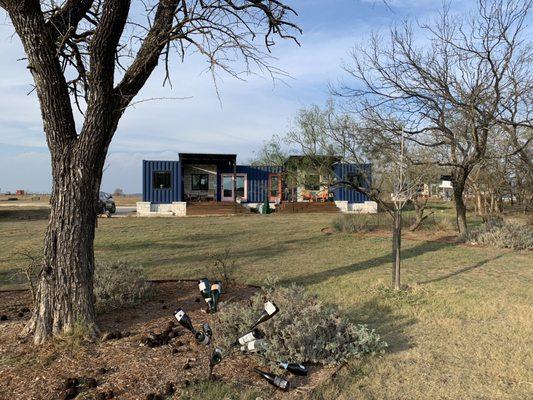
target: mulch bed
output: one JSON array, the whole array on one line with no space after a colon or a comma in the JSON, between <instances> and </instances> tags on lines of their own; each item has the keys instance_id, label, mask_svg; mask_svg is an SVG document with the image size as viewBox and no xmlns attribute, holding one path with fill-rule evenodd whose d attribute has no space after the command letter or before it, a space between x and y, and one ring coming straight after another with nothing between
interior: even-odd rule
<instances>
[{"instance_id":1,"label":"mulch bed","mask_svg":"<svg viewBox=\"0 0 533 400\"><path fill-rule=\"evenodd\" d=\"M76 343L72 341L55 341L36 347L28 340L18 336L29 316L30 296L28 291L0 292L0 316L8 317L0 322L0 399L63 399L67 398L86 399L148 399L150 394L159 394L165 399L179 399L185 388L198 380L206 380L208 372L209 347L197 344L191 334L176 323L171 339L165 344L152 348L141 344L150 332L159 334L175 321L173 310L178 307L184 308L191 317L196 327L209 320L209 315L204 312L205 302L198 300L197 282L180 281L156 283L156 294L150 301L137 307L117 310L101 315L98 322L101 331L120 337L91 343ZM291 382L293 389L286 393L275 389L252 372L253 367L258 365L258 360L249 356L235 355L223 360L214 370L214 378L235 384L240 388L256 388L271 399L300 399L310 390L331 377L333 370L329 368L309 367L310 372L307 377L286 376ZM247 301L257 288L241 285L222 295L221 302ZM176 389L174 395L165 395L165 391L171 392L170 385ZM280 369L272 372L282 375Z\"/></svg>"}]
</instances>

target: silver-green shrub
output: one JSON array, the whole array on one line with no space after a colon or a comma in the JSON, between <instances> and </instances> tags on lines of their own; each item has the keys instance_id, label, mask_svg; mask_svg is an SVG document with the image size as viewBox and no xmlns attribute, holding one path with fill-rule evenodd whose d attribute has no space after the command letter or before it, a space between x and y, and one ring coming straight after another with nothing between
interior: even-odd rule
<instances>
[{"instance_id":1,"label":"silver-green shrub","mask_svg":"<svg viewBox=\"0 0 533 400\"><path fill-rule=\"evenodd\" d=\"M215 316L213 328L216 345L226 349L241 335L246 333L260 313L266 300L272 301L281 309L274 317L258 327L266 334L265 338L269 343L269 347L264 356L266 362L274 363L281 360L300 363L307 362L323 364L337 364L362 355L380 353L385 349L386 344L374 330L370 330L367 326L353 323L343 316L337 306L323 302L300 286L293 285L289 287L275 287L263 288L246 303L237 303L225 304Z\"/></svg>"},{"instance_id":2,"label":"silver-green shrub","mask_svg":"<svg viewBox=\"0 0 533 400\"><path fill-rule=\"evenodd\" d=\"M147 281L146 276L141 267L133 265L123 261L115 262L106 262L98 261L95 268L94 283L94 293L96 300L96 306L99 311L104 311L123 307L136 304L150 297L152 293L152 285Z\"/></svg>"},{"instance_id":3,"label":"silver-green shrub","mask_svg":"<svg viewBox=\"0 0 533 400\"><path fill-rule=\"evenodd\" d=\"M522 224L515 222L505 222L500 219L487 221L481 228L472 231L467 235L466 240L471 243L500 248L510 248L516 250L529 250L533 249L533 230L531 226L526 224Z\"/></svg>"}]
</instances>

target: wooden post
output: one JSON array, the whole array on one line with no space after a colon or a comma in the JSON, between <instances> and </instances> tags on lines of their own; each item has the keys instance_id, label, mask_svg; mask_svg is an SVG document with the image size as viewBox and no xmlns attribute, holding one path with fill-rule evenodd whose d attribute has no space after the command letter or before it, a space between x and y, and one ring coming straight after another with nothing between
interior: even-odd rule
<instances>
[{"instance_id":1,"label":"wooden post","mask_svg":"<svg viewBox=\"0 0 533 400\"><path fill-rule=\"evenodd\" d=\"M235 214L237 209L236 200L236 159L233 163L233 173L232 186L233 198L234 208L234 212Z\"/></svg>"}]
</instances>

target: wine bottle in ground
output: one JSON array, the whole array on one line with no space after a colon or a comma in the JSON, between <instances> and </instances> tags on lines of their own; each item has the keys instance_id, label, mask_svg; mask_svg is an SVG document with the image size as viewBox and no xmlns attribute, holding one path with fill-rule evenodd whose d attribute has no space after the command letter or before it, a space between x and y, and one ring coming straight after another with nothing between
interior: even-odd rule
<instances>
[{"instance_id":1,"label":"wine bottle in ground","mask_svg":"<svg viewBox=\"0 0 533 400\"><path fill-rule=\"evenodd\" d=\"M195 338L198 343L201 344L208 345L211 341L211 337L204 332L200 331L197 331L195 334Z\"/></svg>"},{"instance_id":2,"label":"wine bottle in ground","mask_svg":"<svg viewBox=\"0 0 533 400\"><path fill-rule=\"evenodd\" d=\"M207 310L209 313L212 307L212 299L209 280L207 278L203 278L198 281L198 287L200 291L202 296L207 304Z\"/></svg>"},{"instance_id":3,"label":"wine bottle in ground","mask_svg":"<svg viewBox=\"0 0 533 400\"><path fill-rule=\"evenodd\" d=\"M308 375L308 371L306 367L301 364L293 363L281 362L280 361L279 366L284 369L295 375L304 376Z\"/></svg>"},{"instance_id":4,"label":"wine bottle in ground","mask_svg":"<svg viewBox=\"0 0 533 400\"><path fill-rule=\"evenodd\" d=\"M223 355L222 350L219 348L215 348L212 354L211 359L211 365L215 365L220 363L222 361Z\"/></svg>"},{"instance_id":5,"label":"wine bottle in ground","mask_svg":"<svg viewBox=\"0 0 533 400\"><path fill-rule=\"evenodd\" d=\"M178 308L174 313L175 317L181 325L187 329L194 334L196 333L196 332L192 324L192 322L190 318L185 312L182 308Z\"/></svg>"},{"instance_id":6,"label":"wine bottle in ground","mask_svg":"<svg viewBox=\"0 0 533 400\"><path fill-rule=\"evenodd\" d=\"M264 308L261 314L256 322L252 325L251 330L252 330L258 325L268 320L274 316L279 310L279 308L273 303L269 301L268 301L264 304Z\"/></svg>"},{"instance_id":7,"label":"wine bottle in ground","mask_svg":"<svg viewBox=\"0 0 533 400\"><path fill-rule=\"evenodd\" d=\"M222 285L220 281L216 280L211 286L211 292L212 302L211 306L212 312L216 312L217 311L218 303L221 293L222 289Z\"/></svg>"},{"instance_id":8,"label":"wine bottle in ground","mask_svg":"<svg viewBox=\"0 0 533 400\"><path fill-rule=\"evenodd\" d=\"M234 346L243 345L254 340L258 339L262 339L265 335L257 328L239 337L232 345L232 347Z\"/></svg>"},{"instance_id":9,"label":"wine bottle in ground","mask_svg":"<svg viewBox=\"0 0 533 400\"><path fill-rule=\"evenodd\" d=\"M205 334L210 337L214 336L213 335L212 330L209 324L208 323L204 323L202 326L202 329Z\"/></svg>"},{"instance_id":10,"label":"wine bottle in ground","mask_svg":"<svg viewBox=\"0 0 533 400\"><path fill-rule=\"evenodd\" d=\"M254 368L254 371L265 379L271 384L283 390L288 390L290 385L288 381L274 374L267 372L262 371L257 368Z\"/></svg>"},{"instance_id":11,"label":"wine bottle in ground","mask_svg":"<svg viewBox=\"0 0 533 400\"><path fill-rule=\"evenodd\" d=\"M258 339L246 343L240 347L240 350L245 352L254 353L264 351L268 349L268 343L266 340L262 339Z\"/></svg>"}]
</instances>

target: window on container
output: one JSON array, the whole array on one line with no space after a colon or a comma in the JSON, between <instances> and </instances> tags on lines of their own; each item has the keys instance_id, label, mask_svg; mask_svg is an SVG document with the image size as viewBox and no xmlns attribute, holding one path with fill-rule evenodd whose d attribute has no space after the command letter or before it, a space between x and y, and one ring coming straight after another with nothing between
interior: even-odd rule
<instances>
[{"instance_id":1,"label":"window on container","mask_svg":"<svg viewBox=\"0 0 533 400\"><path fill-rule=\"evenodd\" d=\"M169 171L157 171L153 172L153 188L156 189L167 189L171 188L171 172Z\"/></svg>"},{"instance_id":2,"label":"window on container","mask_svg":"<svg viewBox=\"0 0 533 400\"><path fill-rule=\"evenodd\" d=\"M192 190L198 190L205 191L209 189L209 174L192 174L192 184L191 186Z\"/></svg>"},{"instance_id":3,"label":"window on container","mask_svg":"<svg viewBox=\"0 0 533 400\"><path fill-rule=\"evenodd\" d=\"M270 178L270 196L273 197L278 197L279 195L279 190L280 182L279 175L271 175Z\"/></svg>"},{"instance_id":4,"label":"window on container","mask_svg":"<svg viewBox=\"0 0 533 400\"><path fill-rule=\"evenodd\" d=\"M366 182L366 180L364 174L360 172L351 172L347 174L347 181L353 185L357 187L364 187Z\"/></svg>"},{"instance_id":5,"label":"window on container","mask_svg":"<svg viewBox=\"0 0 533 400\"><path fill-rule=\"evenodd\" d=\"M305 188L305 189L315 191L320 190L320 177L317 175L310 175L306 177Z\"/></svg>"}]
</instances>

